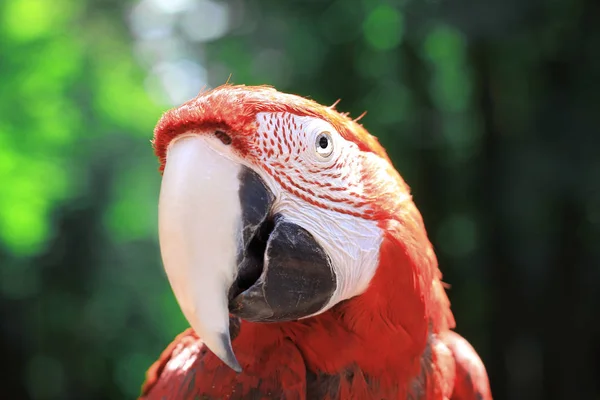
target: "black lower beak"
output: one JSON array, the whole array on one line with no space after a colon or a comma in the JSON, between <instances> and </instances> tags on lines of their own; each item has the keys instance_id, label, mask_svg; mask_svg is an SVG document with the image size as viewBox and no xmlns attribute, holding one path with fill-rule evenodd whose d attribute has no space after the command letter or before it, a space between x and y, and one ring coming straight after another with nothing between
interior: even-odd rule
<instances>
[{"instance_id":1,"label":"black lower beak","mask_svg":"<svg viewBox=\"0 0 600 400\"><path fill-rule=\"evenodd\" d=\"M292 320L315 314L327 305L336 288L336 278L328 255L309 232L298 225L286 220L285 216L279 214L271 216L270 211L275 198L256 173L245 167L241 177L240 199L242 204L243 232L243 244L239 254L238 275L229 292L229 309L232 314L246 320L258 322L272 322Z\"/></svg>"}]
</instances>

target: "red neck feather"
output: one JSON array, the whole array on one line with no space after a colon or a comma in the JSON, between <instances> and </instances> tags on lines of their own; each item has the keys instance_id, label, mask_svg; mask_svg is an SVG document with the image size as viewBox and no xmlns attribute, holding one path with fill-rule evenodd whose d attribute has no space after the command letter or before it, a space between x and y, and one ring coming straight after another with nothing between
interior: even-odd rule
<instances>
[{"instance_id":1,"label":"red neck feather","mask_svg":"<svg viewBox=\"0 0 600 400\"><path fill-rule=\"evenodd\" d=\"M393 387L401 394L410 391L410 384L421 371L421 358L426 349L429 335L455 326L447 297L442 287L436 259L426 235L420 215L411 201L405 206L402 220L390 220L381 223L381 228L386 232L382 245L379 267L367 291L361 295L339 304L325 313L305 320L275 324L256 324L244 322L239 335L234 342L236 353L269 354L268 348L273 348L286 339L292 341L301 352L308 369L316 372L334 375L345 369L362 374L364 384L367 376L377 380L382 391ZM367 389L360 387L361 379L352 381L359 386L344 388L353 392ZM343 381L340 390L344 390Z\"/></svg>"}]
</instances>

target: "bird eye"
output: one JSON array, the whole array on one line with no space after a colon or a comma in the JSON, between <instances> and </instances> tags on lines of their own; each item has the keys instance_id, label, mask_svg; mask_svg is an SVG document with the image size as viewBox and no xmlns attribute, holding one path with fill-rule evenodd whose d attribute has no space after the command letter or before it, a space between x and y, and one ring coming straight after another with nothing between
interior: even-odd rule
<instances>
[{"instance_id":1,"label":"bird eye","mask_svg":"<svg viewBox=\"0 0 600 400\"><path fill-rule=\"evenodd\" d=\"M333 144L332 139L330 133L325 131L318 134L316 138L316 153L323 157L328 157L332 154L333 150Z\"/></svg>"}]
</instances>

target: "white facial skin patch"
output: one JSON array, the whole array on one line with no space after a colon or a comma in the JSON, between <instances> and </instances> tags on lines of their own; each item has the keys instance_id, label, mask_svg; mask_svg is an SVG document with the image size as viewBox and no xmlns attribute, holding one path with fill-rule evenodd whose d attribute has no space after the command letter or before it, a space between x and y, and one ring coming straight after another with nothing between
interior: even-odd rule
<instances>
[{"instance_id":1,"label":"white facial skin patch","mask_svg":"<svg viewBox=\"0 0 600 400\"><path fill-rule=\"evenodd\" d=\"M337 278L337 287L329 303L321 312L325 311L341 301L363 293L367 288L378 265L383 233L375 221L355 215L370 207L370 203L361 174L366 165L380 167L382 172L386 170L387 162L375 154L361 151L356 144L341 137L329 123L315 117L302 117L286 113L258 113L257 147L262 150L261 165L265 170L257 170L277 199L271 212L283 214L286 219L304 228L310 232L331 258L332 266ZM322 141L322 132L327 132L328 144Z\"/></svg>"}]
</instances>

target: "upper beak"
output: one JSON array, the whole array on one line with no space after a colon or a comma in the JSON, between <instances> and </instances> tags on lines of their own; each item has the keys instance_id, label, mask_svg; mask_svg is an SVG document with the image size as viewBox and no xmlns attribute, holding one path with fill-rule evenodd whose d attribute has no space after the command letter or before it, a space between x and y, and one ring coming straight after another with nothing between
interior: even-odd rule
<instances>
[{"instance_id":1,"label":"upper beak","mask_svg":"<svg viewBox=\"0 0 600 400\"><path fill-rule=\"evenodd\" d=\"M226 364L239 373L241 368L234 354L229 333L229 313L254 321L280 321L300 318L315 314L327 304L336 288L336 281L329 258L310 233L279 215L270 215L275 197L256 172L217 151L209 135L195 135L178 138L168 148L159 201L159 238L163 262L169 281L185 317L210 350Z\"/></svg>"}]
</instances>

